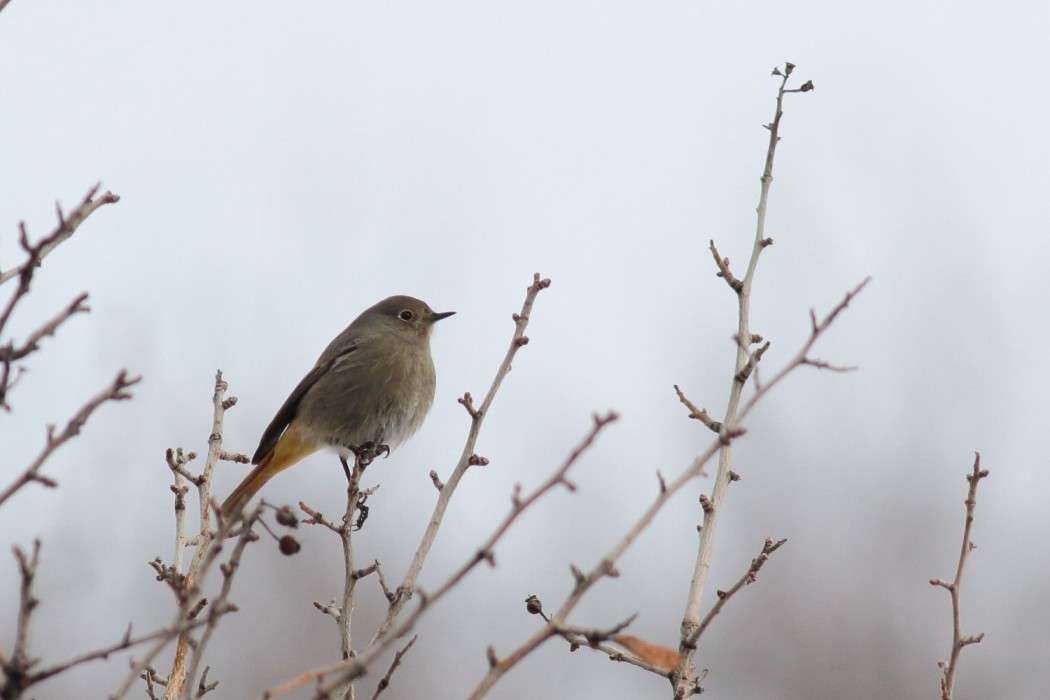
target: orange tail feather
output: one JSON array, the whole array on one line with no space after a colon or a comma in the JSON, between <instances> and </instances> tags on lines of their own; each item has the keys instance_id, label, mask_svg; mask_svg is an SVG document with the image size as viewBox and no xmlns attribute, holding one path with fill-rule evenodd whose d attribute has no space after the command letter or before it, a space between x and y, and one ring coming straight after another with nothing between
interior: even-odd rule
<instances>
[{"instance_id":1,"label":"orange tail feather","mask_svg":"<svg viewBox=\"0 0 1050 700\"><path fill-rule=\"evenodd\" d=\"M319 449L319 445L303 442L299 432L292 426L282 435L274 449L266 455L234 490L221 506L222 513L228 516L241 509L273 476L290 467Z\"/></svg>"}]
</instances>

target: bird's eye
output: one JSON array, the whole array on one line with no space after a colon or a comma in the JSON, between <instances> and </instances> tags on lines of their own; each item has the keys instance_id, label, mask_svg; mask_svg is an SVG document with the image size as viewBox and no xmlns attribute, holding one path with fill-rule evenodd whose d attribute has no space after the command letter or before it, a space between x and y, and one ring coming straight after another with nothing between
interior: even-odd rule
<instances>
[{"instance_id":1,"label":"bird's eye","mask_svg":"<svg viewBox=\"0 0 1050 700\"><path fill-rule=\"evenodd\" d=\"M406 309L401 311L398 315L400 319L406 322L410 322L415 318L414 313L410 310Z\"/></svg>"}]
</instances>

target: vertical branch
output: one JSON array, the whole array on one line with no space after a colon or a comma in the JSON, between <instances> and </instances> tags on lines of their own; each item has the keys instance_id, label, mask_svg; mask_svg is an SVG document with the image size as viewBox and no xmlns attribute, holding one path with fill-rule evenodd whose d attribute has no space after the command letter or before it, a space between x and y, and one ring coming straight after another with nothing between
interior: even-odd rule
<instances>
[{"instance_id":1,"label":"vertical branch","mask_svg":"<svg viewBox=\"0 0 1050 700\"><path fill-rule=\"evenodd\" d=\"M33 589L37 567L39 562L40 540L34 540L32 553L28 555L19 547L15 546L13 550L19 566L21 580L19 610L13 650L9 658L4 658L0 654L0 668L3 672L3 677L0 681L0 697L13 700L21 697L23 691L30 685L29 669L36 661L29 656L30 637L32 626L32 616L39 601L35 596Z\"/></svg>"},{"instance_id":2,"label":"vertical branch","mask_svg":"<svg viewBox=\"0 0 1050 700\"><path fill-rule=\"evenodd\" d=\"M950 583L937 579L930 579L931 585L943 587L948 591L951 597L953 628L951 651L948 661L940 664L943 671L943 677L941 681L941 700L951 700L961 651L965 646L979 643L984 637L983 633L973 636L963 636L961 630L961 584L965 566L969 553L975 546L970 539L976 504L976 493L979 481L988 476L989 471L980 469L980 456L978 452L975 458L972 473L966 476L969 485L967 497L965 502L966 512L962 543L954 580Z\"/></svg>"},{"instance_id":3,"label":"vertical branch","mask_svg":"<svg viewBox=\"0 0 1050 700\"><path fill-rule=\"evenodd\" d=\"M219 460L247 462L247 457L226 452L222 446L224 417L226 410L236 404L236 397L224 398L229 385L223 380L221 371L216 371L213 398L213 421L208 441L209 447L204 470L200 475L192 475L185 467L185 461L173 460L169 452L169 466L173 469L175 482L176 545L174 577L177 598L184 614L196 616L209 602L199 595L206 562L216 556L220 547L215 542L216 537L222 538L233 528L233 522L224 522L217 533L211 526L211 505L210 491L214 469ZM192 683L207 641L217 619L216 605L212 604L208 625L200 641L194 644L191 629L185 629L178 637L172 669L168 677L164 698L170 700L180 697L188 683ZM191 539L186 538L182 532L185 507L184 494L187 488L181 479L188 479L198 488L200 531ZM181 570L184 552L187 546L195 546L194 555L185 574ZM228 592L228 585L237 561L232 558L224 570L224 590ZM248 539L243 534L233 555L239 559L239 553ZM250 529L250 523L245 521L245 533Z\"/></svg>"},{"instance_id":4,"label":"vertical branch","mask_svg":"<svg viewBox=\"0 0 1050 700\"><path fill-rule=\"evenodd\" d=\"M353 527L354 515L360 502L359 478L360 474L360 458L355 453L355 464L347 490L347 504L342 526L339 530L343 553L345 575L343 595L338 620L341 648L341 659L347 659L354 655L352 629L352 616L354 605L354 594L356 586L354 550L353 549ZM354 685L350 682L342 690L341 697L345 700L354 700Z\"/></svg>"},{"instance_id":5,"label":"vertical branch","mask_svg":"<svg viewBox=\"0 0 1050 700\"><path fill-rule=\"evenodd\" d=\"M251 530L251 526L259 517L261 511L258 507L244 522L244 528L238 536L234 549L228 561L220 567L223 578L219 593L209 606L203 631L198 641L194 644L191 664L185 677L188 682L182 693L183 699L198 698L216 687L219 682L207 683L207 676L209 668L205 667L199 678L196 689L192 687L193 680L198 678L198 670L203 661L205 651L221 617L227 613L236 610L235 606L228 602L234 578L239 566L245 547L256 538ZM225 536L233 523L223 523L217 534ZM209 556L214 559L219 551L219 546L213 546Z\"/></svg>"},{"instance_id":6,"label":"vertical branch","mask_svg":"<svg viewBox=\"0 0 1050 700\"><path fill-rule=\"evenodd\" d=\"M337 606L334 599L329 604L313 603L316 609L334 619L339 629L341 657L344 661L358 656L353 646L352 620L354 607L354 596L358 580L371 573L376 573L382 579L378 561L373 566L361 571L356 569L352 535L356 529L360 529L367 517L368 509L364 502L378 487L361 491L359 485L362 472L385 447L372 445L353 449L354 463L352 469L345 459L341 459L347 479L347 500L342 522L338 524L303 502L299 502L300 509L311 517L304 524L321 525L339 536L344 564L344 584L341 603ZM356 691L350 678L331 691L345 700L353 700Z\"/></svg>"},{"instance_id":7,"label":"vertical branch","mask_svg":"<svg viewBox=\"0 0 1050 700\"><path fill-rule=\"evenodd\" d=\"M752 345L761 342L761 337L751 334L749 317L751 289L760 253L773 242L765 233L766 214L769 194L773 177L773 166L783 111L783 102L786 92L807 91L813 89L810 81L797 90L787 90L786 83L795 66L787 63L784 72L775 69L773 74L781 77L781 84L778 90L774 121L767 126L770 132L765 164L762 176L755 234L750 260L743 280L735 280L729 270L729 262L720 256L712 241L710 247L720 274L737 294L738 310L737 349L730 395L720 429L723 444L719 451L719 465L710 497L703 504L704 515L699 547L681 626L680 663L677 672L676 694L679 698L692 691L688 690L687 671L692 665L696 649L694 643L690 643L700 625L702 597L709 569L718 517L732 475L732 453L730 441L724 438L734 430L741 399L746 382L768 344L752 351Z\"/></svg>"},{"instance_id":8,"label":"vertical branch","mask_svg":"<svg viewBox=\"0 0 1050 700\"><path fill-rule=\"evenodd\" d=\"M356 519L359 524L363 524L364 514L359 521L354 515L363 507L362 496L359 486L362 469L372 460L368 455L363 458L362 453L355 451L353 469L348 472L347 503L341 526L336 530L340 537L342 544L345 576L342 602L336 619L339 627L341 647L341 658L345 660L357 655L353 647L352 620L354 605L354 596L357 580L353 546L353 534ZM342 700L353 700L355 696L355 685L349 681L339 691Z\"/></svg>"},{"instance_id":9,"label":"vertical branch","mask_svg":"<svg viewBox=\"0 0 1050 700\"><path fill-rule=\"evenodd\" d=\"M479 408L475 409L470 394L466 394L460 401L467 409L472 419L468 437L460 458L449 479L439 488L439 496L430 520L402 583L398 586L385 618L372 641L373 644L391 630L402 610L413 595L418 577L435 538L454 491L469 467L484 462L474 452L482 424L500 386L510 370L512 361L518 350L530 341L525 334L533 305L539 292L550 286L551 281L536 273L528 289L521 311L513 315L515 330L505 357L498 370L490 388Z\"/></svg>"}]
</instances>

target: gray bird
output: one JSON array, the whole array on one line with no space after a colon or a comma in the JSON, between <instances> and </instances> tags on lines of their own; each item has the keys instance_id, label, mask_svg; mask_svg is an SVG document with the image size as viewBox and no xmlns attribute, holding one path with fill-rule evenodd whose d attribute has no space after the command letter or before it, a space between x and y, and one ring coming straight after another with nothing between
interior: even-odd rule
<instances>
[{"instance_id":1,"label":"gray bird","mask_svg":"<svg viewBox=\"0 0 1050 700\"><path fill-rule=\"evenodd\" d=\"M436 313L420 299L402 295L389 297L363 312L325 348L311 371L297 385L264 432L251 462L256 466L223 503L222 512L228 515L240 510L272 477L322 448L333 448L346 460L354 449L369 444L394 449L419 430L434 400L436 376L429 346L434 323L456 312Z\"/></svg>"}]
</instances>

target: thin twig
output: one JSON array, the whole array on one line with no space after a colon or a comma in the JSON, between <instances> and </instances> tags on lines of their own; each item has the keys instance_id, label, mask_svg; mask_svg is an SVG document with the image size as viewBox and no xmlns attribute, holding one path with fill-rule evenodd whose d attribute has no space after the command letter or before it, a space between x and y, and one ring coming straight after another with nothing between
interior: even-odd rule
<instances>
[{"instance_id":1,"label":"thin twig","mask_svg":"<svg viewBox=\"0 0 1050 700\"><path fill-rule=\"evenodd\" d=\"M143 635L130 637L130 627L120 641L93 651L82 654L69 660L43 669L32 674L31 678L34 683L42 681L66 671L73 667L97 660L105 660L115 653L129 649L158 640L169 640L183 632L195 629L208 623L208 618L197 618L184 621L180 626L168 626Z\"/></svg>"},{"instance_id":2,"label":"thin twig","mask_svg":"<svg viewBox=\"0 0 1050 700\"><path fill-rule=\"evenodd\" d=\"M106 402L131 399L132 395L127 389L140 381L141 377L128 378L127 370L121 370L111 384L81 407L67 423L61 432L55 433L55 426L49 426L45 446L29 466L5 489L0 494L0 507L4 504L7 500L28 483L35 481L49 487L57 486L57 482L41 475L40 471L51 454L68 441L79 434L84 425L96 409Z\"/></svg>"},{"instance_id":3,"label":"thin twig","mask_svg":"<svg viewBox=\"0 0 1050 700\"><path fill-rule=\"evenodd\" d=\"M950 593L952 606L953 628L951 652L948 661L940 664L943 670L943 676L941 682L941 700L952 700L955 680L960 653L965 646L980 643L984 637L984 632L974 636L963 636L961 630L961 585L966 561L970 552L975 546L970 538L976 505L976 492L980 480L988 476L989 471L980 469L980 456L977 452L971 474L966 477L969 484L967 498L965 502L966 512L963 537L955 577L951 583L936 578L930 580L931 585L943 587Z\"/></svg>"},{"instance_id":4,"label":"thin twig","mask_svg":"<svg viewBox=\"0 0 1050 700\"><path fill-rule=\"evenodd\" d=\"M338 534L340 530L340 525L325 517L323 514L309 506L304 502L300 501L298 505L301 510L309 515L309 519L303 521L304 524L319 524Z\"/></svg>"},{"instance_id":5,"label":"thin twig","mask_svg":"<svg viewBox=\"0 0 1050 700\"><path fill-rule=\"evenodd\" d=\"M386 673L377 685L376 689L371 700L375 700L390 684L393 674L399 666L403 657L413 645L418 637L414 635L411 640L403 647L397 651Z\"/></svg>"},{"instance_id":6,"label":"thin twig","mask_svg":"<svg viewBox=\"0 0 1050 700\"><path fill-rule=\"evenodd\" d=\"M642 513L629 530L602 558L589 572L575 572L575 587L549 621L506 657L498 660L475 688L470 698L482 698L507 671L556 633L554 625L562 623L594 584L606 576L615 574L617 561L651 523L670 499L691 481L704 473L704 465L728 442L743 434L743 428L723 426L721 435L699 456L672 481L661 480L661 487L650 506ZM811 334L794 358L767 383L757 390L738 412L737 421L742 421L765 396L774 389L791 373L806 364L807 354L833 321L869 281L865 281L849 292L818 324L811 329ZM690 682L697 683L700 677L694 677ZM685 670L694 668L691 662ZM675 678L682 672L676 669Z\"/></svg>"},{"instance_id":7,"label":"thin twig","mask_svg":"<svg viewBox=\"0 0 1050 700\"><path fill-rule=\"evenodd\" d=\"M727 590L717 592L718 601L711 608L698 627L686 641L687 646L695 647L700 637L729 600L743 587L752 583L757 579L757 574L772 553L786 543L787 539L782 539L775 542L771 539L767 538L759 555L753 559L747 571L736 583Z\"/></svg>"},{"instance_id":8,"label":"thin twig","mask_svg":"<svg viewBox=\"0 0 1050 700\"><path fill-rule=\"evenodd\" d=\"M463 580L470 571L483 562L494 563L494 547L520 516L547 493L557 487L573 488L567 477L568 472L576 463L584 452L590 448L601 431L620 417L616 413L610 412L603 416L595 415L590 431L552 475L524 498L518 497L512 500L511 510L497 526L489 537L477 550L474 556L449 577L435 592L424 597L416 608L404 618L392 633L374 643L356 665L347 670L346 676L353 677L364 672L368 659L380 653L395 639L406 635L428 608L442 598ZM322 686L321 692L327 691L329 686Z\"/></svg>"},{"instance_id":9,"label":"thin twig","mask_svg":"<svg viewBox=\"0 0 1050 700\"><path fill-rule=\"evenodd\" d=\"M487 540L479 546L474 556L449 576L443 584L431 595L422 596L418 606L408 614L387 634L372 644L357 657L309 671L288 682L272 688L264 697L272 699L306 683L334 674L340 675L331 682L318 690L320 697L364 674L372 660L387 649L399 638L408 633L423 614L457 585L472 570L480 564L494 562L494 547L519 517L532 505L548 492L560 486L570 487L566 474L592 444L602 429L619 418L614 412L602 416L595 416L591 429L554 473L524 498L519 497L512 500L511 510L497 526Z\"/></svg>"},{"instance_id":10,"label":"thin twig","mask_svg":"<svg viewBox=\"0 0 1050 700\"><path fill-rule=\"evenodd\" d=\"M26 259L22 264L0 273L0 285L17 277L18 283L0 312L0 337L2 337L8 323L20 301L29 293L36 270L51 251L74 233L77 227L96 209L104 204L118 201L119 197L108 192L97 200L92 199L100 186L96 185L69 217L64 216L60 207L56 204L59 224L51 234L34 244L30 243L24 222L19 223L19 243L26 254ZM12 363L35 351L43 338L54 334L61 325L73 315L88 311L85 301L88 295L84 294L79 296L60 313L31 333L26 341L18 347L12 339L0 346L0 409L8 408L6 401L7 394L23 370L20 366L12 381Z\"/></svg>"},{"instance_id":11,"label":"thin twig","mask_svg":"<svg viewBox=\"0 0 1050 700\"><path fill-rule=\"evenodd\" d=\"M39 602L33 592L36 570L39 563L40 541L36 540L31 554L27 555L18 547L14 548L21 575L20 607L14 646L10 658L0 664L6 680L0 683L0 698L20 697L19 693L41 682L65 672L74 667L90 662L109 658L112 654L159 640L166 642L181 633L207 623L207 619L190 619L138 636L132 636L130 625L120 641L43 668L30 672L38 660L30 658L28 644L31 628L31 616Z\"/></svg>"},{"instance_id":12,"label":"thin twig","mask_svg":"<svg viewBox=\"0 0 1050 700\"><path fill-rule=\"evenodd\" d=\"M28 270L37 267L55 248L74 234L79 226L96 210L104 205L118 202L121 198L107 190L95 200L95 195L101 187L101 183L94 185L75 209L67 215L63 215L61 209L57 207L59 222L57 227L44 239L34 247L35 251L22 265L0 272L0 285L24 273ZM0 11L11 0L1 0Z\"/></svg>"},{"instance_id":13,"label":"thin twig","mask_svg":"<svg viewBox=\"0 0 1050 700\"><path fill-rule=\"evenodd\" d=\"M701 409L688 398L676 383L674 387L676 393L681 403L686 406L689 411L689 418L698 420L705 425L708 429L717 434L721 431L722 424L711 417L705 408Z\"/></svg>"},{"instance_id":14,"label":"thin twig","mask_svg":"<svg viewBox=\"0 0 1050 700\"><path fill-rule=\"evenodd\" d=\"M12 343L0 347L0 362L13 362L23 358L39 349L39 343L46 337L51 337L63 323L74 315L80 313L86 313L91 310L86 304L88 293L81 293L67 307L32 332L20 346L16 346Z\"/></svg>"},{"instance_id":15,"label":"thin twig","mask_svg":"<svg viewBox=\"0 0 1050 700\"><path fill-rule=\"evenodd\" d=\"M390 604L385 618L372 641L373 644L388 634L396 622L403 608L412 597L418 578L456 488L471 465L479 463L474 451L483 422L502 383L511 369L512 362L517 353L529 340L525 333L535 301L540 291L550 286L551 281L536 273L528 289L521 311L513 315L515 330L506 354L480 407L475 409L468 393L462 401L471 417L469 434L460 458L448 480L442 485L433 513L404 578L396 589L394 599Z\"/></svg>"}]
</instances>

